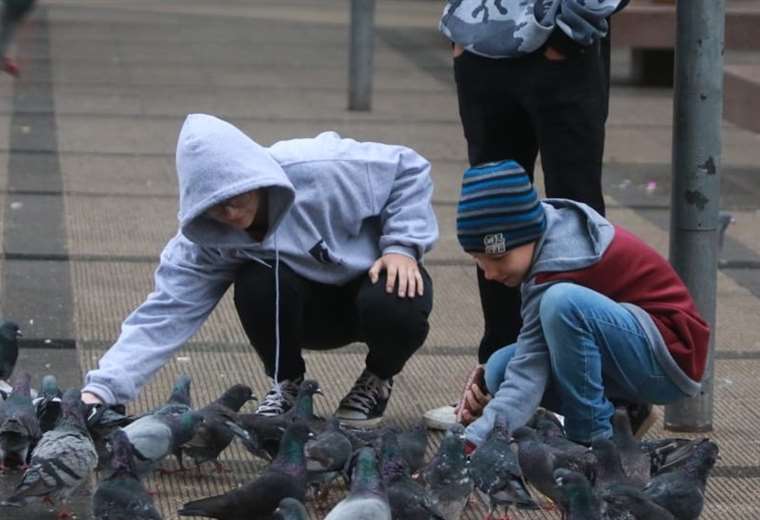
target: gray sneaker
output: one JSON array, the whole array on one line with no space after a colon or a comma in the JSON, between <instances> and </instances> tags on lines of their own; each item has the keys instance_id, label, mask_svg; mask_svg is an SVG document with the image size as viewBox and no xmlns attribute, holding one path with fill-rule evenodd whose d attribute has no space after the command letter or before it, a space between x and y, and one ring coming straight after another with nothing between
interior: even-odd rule
<instances>
[{"instance_id":1,"label":"gray sneaker","mask_svg":"<svg viewBox=\"0 0 760 520\"><path fill-rule=\"evenodd\" d=\"M382 379L365 369L357 380L348 394L342 399L334 416L343 424L359 428L372 428L378 425L382 420L384 412L391 394L393 383L392 379Z\"/></svg>"},{"instance_id":2,"label":"gray sneaker","mask_svg":"<svg viewBox=\"0 0 760 520\"><path fill-rule=\"evenodd\" d=\"M300 384L303 382L303 376L294 380L283 380L276 383L273 380L272 387L259 404L255 412L256 414L264 416L275 416L280 415L288 411L294 405Z\"/></svg>"}]
</instances>

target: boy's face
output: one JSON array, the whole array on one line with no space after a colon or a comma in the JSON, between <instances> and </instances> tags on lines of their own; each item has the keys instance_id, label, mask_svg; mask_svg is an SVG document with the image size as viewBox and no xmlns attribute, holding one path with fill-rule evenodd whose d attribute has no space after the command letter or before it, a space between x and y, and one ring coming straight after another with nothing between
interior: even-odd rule
<instances>
[{"instance_id":1,"label":"boy's face","mask_svg":"<svg viewBox=\"0 0 760 520\"><path fill-rule=\"evenodd\" d=\"M213 219L219 222L240 230L248 229L253 223L261 201L261 197L258 190L246 192L226 200L208 209L207 214Z\"/></svg>"},{"instance_id":2,"label":"boy's face","mask_svg":"<svg viewBox=\"0 0 760 520\"><path fill-rule=\"evenodd\" d=\"M523 282L527 275L531 266L535 245L535 241L524 245L519 246L504 253L493 255L482 253L471 253L480 268L484 271L484 275L487 280L498 282L511 287L517 287Z\"/></svg>"}]
</instances>

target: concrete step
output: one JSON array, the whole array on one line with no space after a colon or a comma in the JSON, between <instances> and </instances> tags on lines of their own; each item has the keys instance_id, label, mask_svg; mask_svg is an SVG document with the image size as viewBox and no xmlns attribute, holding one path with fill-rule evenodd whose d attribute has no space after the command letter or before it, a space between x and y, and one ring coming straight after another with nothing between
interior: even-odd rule
<instances>
[{"instance_id":1,"label":"concrete step","mask_svg":"<svg viewBox=\"0 0 760 520\"><path fill-rule=\"evenodd\" d=\"M740 127L756 132L760 132L760 64L744 64L740 65L727 65L724 69L724 118Z\"/></svg>"}]
</instances>

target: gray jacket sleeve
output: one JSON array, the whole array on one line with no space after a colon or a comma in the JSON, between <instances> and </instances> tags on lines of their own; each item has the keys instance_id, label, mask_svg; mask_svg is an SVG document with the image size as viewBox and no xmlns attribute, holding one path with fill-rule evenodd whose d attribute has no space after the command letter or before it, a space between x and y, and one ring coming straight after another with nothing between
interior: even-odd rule
<instances>
[{"instance_id":1,"label":"gray jacket sleeve","mask_svg":"<svg viewBox=\"0 0 760 520\"><path fill-rule=\"evenodd\" d=\"M511 431L526 424L539 406L550 377L550 366L549 353L540 324L539 311L542 290L536 290L534 283L530 280L523 289L522 294L524 299L522 310L523 325L516 343L516 352L506 368L504 380L493 398L484 409L482 416L467 427L465 435L468 440L478 446L484 442L494 425L497 417L505 417Z\"/></svg>"},{"instance_id":2,"label":"gray jacket sleeve","mask_svg":"<svg viewBox=\"0 0 760 520\"><path fill-rule=\"evenodd\" d=\"M145 301L123 322L120 336L116 342L101 358L97 368L87 373L83 390L94 393L109 403L126 402L135 398L139 390L201 326L231 283L235 267L212 251L207 251L178 234L167 245L162 253L160 264L155 274L155 288Z\"/></svg>"}]
</instances>

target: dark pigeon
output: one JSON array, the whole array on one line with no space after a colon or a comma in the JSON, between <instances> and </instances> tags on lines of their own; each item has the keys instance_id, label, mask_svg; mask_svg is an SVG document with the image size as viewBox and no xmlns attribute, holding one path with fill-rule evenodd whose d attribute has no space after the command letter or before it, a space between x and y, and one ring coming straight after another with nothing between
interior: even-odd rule
<instances>
[{"instance_id":1,"label":"dark pigeon","mask_svg":"<svg viewBox=\"0 0 760 520\"><path fill-rule=\"evenodd\" d=\"M17 486L12 496L5 501L3 505L21 506L30 501L39 500L50 503L56 500L65 502L74 490L87 481L97 463L97 455L86 426L85 417L87 406L81 400L80 390L69 390L64 394L62 404L63 414L55 429L51 430L44 434L32 453L30 466L25 471L21 481Z\"/></svg>"},{"instance_id":2,"label":"dark pigeon","mask_svg":"<svg viewBox=\"0 0 760 520\"><path fill-rule=\"evenodd\" d=\"M95 520L161 520L161 516L155 507L152 496L148 493L139 478L135 466L133 449L125 433L118 428L110 435L111 451L110 463L111 469L110 475L99 483L92 498L92 508Z\"/></svg>"},{"instance_id":3,"label":"dark pigeon","mask_svg":"<svg viewBox=\"0 0 760 520\"><path fill-rule=\"evenodd\" d=\"M190 391L192 381L189 375L185 374L181 374L176 380L169 397L162 408L169 409L173 412L178 413L184 413L192 408L192 401Z\"/></svg>"},{"instance_id":4,"label":"dark pigeon","mask_svg":"<svg viewBox=\"0 0 760 520\"><path fill-rule=\"evenodd\" d=\"M562 468L560 468L554 471L554 477L557 485L564 497L564 500L567 504L567 509L566 520L603 520L600 500L595 495L588 479L582 473Z\"/></svg>"},{"instance_id":5,"label":"dark pigeon","mask_svg":"<svg viewBox=\"0 0 760 520\"><path fill-rule=\"evenodd\" d=\"M294 420L298 419L306 422L312 432L316 433L323 430L325 426L325 420L314 413L313 395L322 393L318 383L313 380L304 380L300 385L294 406L283 414L276 416L264 416L256 414L238 414L238 422L253 438L257 447L253 454L269 460L277 453L283 433Z\"/></svg>"},{"instance_id":6,"label":"dark pigeon","mask_svg":"<svg viewBox=\"0 0 760 520\"><path fill-rule=\"evenodd\" d=\"M98 465L95 471L99 471L108 467L108 462L110 455L109 440L109 436L116 430L127 425L136 419L131 416L125 415L125 405L117 404L110 405L102 404L89 404L89 411L87 417L87 426L98 454Z\"/></svg>"},{"instance_id":7,"label":"dark pigeon","mask_svg":"<svg viewBox=\"0 0 760 520\"><path fill-rule=\"evenodd\" d=\"M42 433L52 430L55 426L62 413L62 392L57 383L57 378L50 374L43 377L40 389L37 396L33 401L35 412L39 422Z\"/></svg>"},{"instance_id":8,"label":"dark pigeon","mask_svg":"<svg viewBox=\"0 0 760 520\"><path fill-rule=\"evenodd\" d=\"M381 440L381 475L386 486L389 502L394 520L446 520L441 513L435 506L432 496L417 482L411 478L409 465L401 454L396 432L388 430L383 433Z\"/></svg>"},{"instance_id":9,"label":"dark pigeon","mask_svg":"<svg viewBox=\"0 0 760 520\"><path fill-rule=\"evenodd\" d=\"M625 407L617 408L613 417L613 435L612 440L617 448L625 474L638 486L643 486L651 478L651 459L649 455L642 450L640 443L634 438L628 413Z\"/></svg>"},{"instance_id":10,"label":"dark pigeon","mask_svg":"<svg viewBox=\"0 0 760 520\"><path fill-rule=\"evenodd\" d=\"M305 451L309 487L314 489L315 495L321 499L326 498L330 483L341 475L346 483L349 479L347 474L353 451L352 444L343 431L337 418L332 417L328 420L326 428L305 444Z\"/></svg>"},{"instance_id":11,"label":"dark pigeon","mask_svg":"<svg viewBox=\"0 0 760 520\"><path fill-rule=\"evenodd\" d=\"M189 411L179 414L174 412L174 408L169 407L160 410L152 414L143 416L126 426L124 430L135 449L137 471L141 477L152 471L169 454L177 454L181 445L192 439L203 420L202 416L194 411Z\"/></svg>"},{"instance_id":12,"label":"dark pigeon","mask_svg":"<svg viewBox=\"0 0 760 520\"><path fill-rule=\"evenodd\" d=\"M391 520L391 510L384 484L379 472L376 452L370 447L360 448L356 455L352 471L351 488L347 496L332 508L324 520Z\"/></svg>"},{"instance_id":13,"label":"dark pigeon","mask_svg":"<svg viewBox=\"0 0 760 520\"><path fill-rule=\"evenodd\" d=\"M542 408L539 408L531 419L526 425L539 433L539 437L544 441L548 438L553 437L565 437L565 432L563 424L559 420L556 414Z\"/></svg>"},{"instance_id":14,"label":"dark pigeon","mask_svg":"<svg viewBox=\"0 0 760 520\"><path fill-rule=\"evenodd\" d=\"M675 518L670 512L655 503L650 499L640 490L634 487L625 485L613 485L608 487L601 493L600 497L603 502L604 515L607 520L674 520Z\"/></svg>"},{"instance_id":15,"label":"dark pigeon","mask_svg":"<svg viewBox=\"0 0 760 520\"><path fill-rule=\"evenodd\" d=\"M425 455L428 442L428 430L424 421L420 421L410 430L405 430L398 433L397 437L401 454L409 465L410 469L413 474L420 470L425 464Z\"/></svg>"},{"instance_id":16,"label":"dark pigeon","mask_svg":"<svg viewBox=\"0 0 760 520\"><path fill-rule=\"evenodd\" d=\"M708 439L702 439L700 443L696 446L692 455L683 465L671 470L659 473L644 487L643 491L646 496L669 511L679 520L689 520L698 518L703 508L705 490L708 476L717 459L719 450L717 445Z\"/></svg>"},{"instance_id":17,"label":"dark pigeon","mask_svg":"<svg viewBox=\"0 0 760 520\"><path fill-rule=\"evenodd\" d=\"M27 372L16 376L14 387L7 400L0 402L0 472L6 468L21 467L26 465L30 449L35 445L42 435L32 401L30 385L31 377Z\"/></svg>"},{"instance_id":18,"label":"dark pigeon","mask_svg":"<svg viewBox=\"0 0 760 520\"><path fill-rule=\"evenodd\" d=\"M469 498L474 488L474 483L469 473L467 458L465 454L463 433L464 429L462 425L455 425L447 432L442 440L438 450L428 465L420 471L420 476L433 498L434 503L444 518L448 520L459 519L466 506Z\"/></svg>"},{"instance_id":19,"label":"dark pigeon","mask_svg":"<svg viewBox=\"0 0 760 520\"><path fill-rule=\"evenodd\" d=\"M660 445L651 452L652 472L655 475L682 467L692 458L695 452L704 442L705 438L690 439L679 439L677 438Z\"/></svg>"},{"instance_id":20,"label":"dark pigeon","mask_svg":"<svg viewBox=\"0 0 760 520\"><path fill-rule=\"evenodd\" d=\"M619 453L615 445L610 439L599 438L592 441L591 451L596 459L594 489L601 490L609 486L619 484L634 485L638 485L625 474Z\"/></svg>"},{"instance_id":21,"label":"dark pigeon","mask_svg":"<svg viewBox=\"0 0 760 520\"><path fill-rule=\"evenodd\" d=\"M22 335L18 325L14 322L5 320L0 322L0 380L6 381L10 380L10 378L16 365L18 354L18 338Z\"/></svg>"},{"instance_id":22,"label":"dark pigeon","mask_svg":"<svg viewBox=\"0 0 760 520\"><path fill-rule=\"evenodd\" d=\"M303 502L306 488L306 470L303 449L305 443L312 435L307 424L301 421L295 421L288 428L282 438L279 451L271 465L255 480L225 494L186 503L177 513L181 516L198 516L214 518L222 520L249 520L253 518L270 517L283 498L290 497Z\"/></svg>"},{"instance_id":23,"label":"dark pigeon","mask_svg":"<svg viewBox=\"0 0 760 520\"><path fill-rule=\"evenodd\" d=\"M273 520L309 520L308 514L303 504L298 499L287 497L281 500L277 508L272 516Z\"/></svg>"},{"instance_id":24,"label":"dark pigeon","mask_svg":"<svg viewBox=\"0 0 760 520\"><path fill-rule=\"evenodd\" d=\"M477 489L489 507L489 514L493 515L497 508L504 507L507 514L510 507L514 505L520 508L534 509L538 507L531 497L525 485L517 458L510 445L510 436L507 426L503 421L498 419L485 442L471 455L470 466L470 473Z\"/></svg>"},{"instance_id":25,"label":"dark pigeon","mask_svg":"<svg viewBox=\"0 0 760 520\"><path fill-rule=\"evenodd\" d=\"M554 470L560 467L577 470L573 465L571 460L560 451L542 442L537 432L531 428L526 426L516 429L513 433L513 437L518 447L518 459L521 470L526 480L530 483L542 494L559 506L561 510L566 510L566 505L563 501L563 496L558 487L554 477Z\"/></svg>"},{"instance_id":26,"label":"dark pigeon","mask_svg":"<svg viewBox=\"0 0 760 520\"><path fill-rule=\"evenodd\" d=\"M197 411L203 417L203 421L192 439L182 447L183 452L192 458L195 464L199 466L205 462L211 462L215 465L218 472L222 472L224 468L218 460L219 455L227 448L236 435L234 425L237 420L237 414L243 405L254 398L251 388L245 385L237 384L225 391L217 400Z\"/></svg>"}]
</instances>

